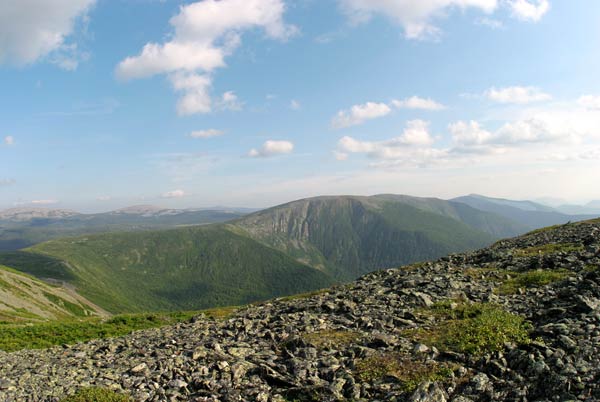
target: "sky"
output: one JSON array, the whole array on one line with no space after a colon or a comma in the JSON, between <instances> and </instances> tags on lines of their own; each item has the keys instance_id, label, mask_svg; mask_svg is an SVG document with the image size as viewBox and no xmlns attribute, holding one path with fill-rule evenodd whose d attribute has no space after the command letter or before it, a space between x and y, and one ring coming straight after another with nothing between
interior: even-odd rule
<instances>
[{"instance_id":1,"label":"sky","mask_svg":"<svg viewBox=\"0 0 600 402\"><path fill-rule=\"evenodd\" d=\"M315 195L392 193L447 198L473 193L513 199L557 198L581 204L600 197L600 23L600 2L583 0L234 0L24 0L0 3L0 208L31 207L70 208L86 212L105 211L134 204L152 204L176 208L222 206L263 207Z\"/></svg>"}]
</instances>

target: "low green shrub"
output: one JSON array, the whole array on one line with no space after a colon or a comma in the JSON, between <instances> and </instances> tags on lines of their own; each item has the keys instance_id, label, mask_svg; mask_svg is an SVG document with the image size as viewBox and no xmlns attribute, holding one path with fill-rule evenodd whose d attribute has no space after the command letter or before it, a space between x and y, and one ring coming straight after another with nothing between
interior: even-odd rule
<instances>
[{"instance_id":1,"label":"low green shrub","mask_svg":"<svg viewBox=\"0 0 600 402\"><path fill-rule=\"evenodd\" d=\"M61 402L133 402L132 398L126 395L117 393L113 391L103 388L94 387L90 388L84 388L79 390L73 395L62 399Z\"/></svg>"},{"instance_id":2,"label":"low green shrub","mask_svg":"<svg viewBox=\"0 0 600 402\"><path fill-rule=\"evenodd\" d=\"M448 301L434 304L428 313L437 318L438 323L430 329L414 331L411 336L427 344L433 345L443 350L450 350L477 356L490 352L502 350L506 343L524 344L530 342L529 332L533 329L530 324L526 322L524 318L506 311L497 305L485 303L456 303L456 301Z\"/></svg>"},{"instance_id":3,"label":"low green shrub","mask_svg":"<svg viewBox=\"0 0 600 402\"><path fill-rule=\"evenodd\" d=\"M562 280L569 276L571 272L564 270L538 270L534 271L530 271L517 273L496 289L496 292L500 294L512 294L517 293L518 289L523 288L527 288L543 286Z\"/></svg>"}]
</instances>

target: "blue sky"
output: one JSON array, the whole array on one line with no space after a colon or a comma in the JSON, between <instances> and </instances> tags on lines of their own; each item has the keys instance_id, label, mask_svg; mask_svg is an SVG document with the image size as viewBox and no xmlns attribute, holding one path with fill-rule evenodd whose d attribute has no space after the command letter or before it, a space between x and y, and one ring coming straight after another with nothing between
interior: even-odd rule
<instances>
[{"instance_id":1,"label":"blue sky","mask_svg":"<svg viewBox=\"0 0 600 402\"><path fill-rule=\"evenodd\" d=\"M600 29L600 2L541 0L294 0L205 0L200 2L168 0L29 0L0 6L0 207L43 206L99 211L143 203L177 207L224 205L260 207L314 195L396 193L447 198L471 192L510 198L554 197L580 203L600 198L597 182L600 172Z\"/></svg>"}]
</instances>

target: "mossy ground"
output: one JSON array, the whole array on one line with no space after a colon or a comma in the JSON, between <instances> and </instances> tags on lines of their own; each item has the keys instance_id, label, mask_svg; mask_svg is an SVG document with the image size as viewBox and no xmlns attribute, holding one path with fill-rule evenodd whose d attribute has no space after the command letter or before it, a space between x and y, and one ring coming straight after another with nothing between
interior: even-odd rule
<instances>
[{"instance_id":1,"label":"mossy ground","mask_svg":"<svg viewBox=\"0 0 600 402\"><path fill-rule=\"evenodd\" d=\"M360 380L366 382L374 382L388 377L392 377L401 382L405 391L413 391L422 381L442 381L452 376L453 372L452 367L448 365L431 361L418 361L400 353L381 353L358 361L355 368L355 372Z\"/></svg>"},{"instance_id":2,"label":"mossy ground","mask_svg":"<svg viewBox=\"0 0 600 402\"><path fill-rule=\"evenodd\" d=\"M126 395L117 393L113 391L102 388L93 387L91 388L87 388L81 389L75 394L62 399L60 402L131 402L134 400L132 398Z\"/></svg>"},{"instance_id":3,"label":"mossy ground","mask_svg":"<svg viewBox=\"0 0 600 402\"><path fill-rule=\"evenodd\" d=\"M155 313L123 315L115 316L107 320L102 320L97 318L80 320L60 321L37 324L14 325L6 324L0 324L0 350L13 351L24 349L41 349L63 344L73 344L90 340L122 336L137 330L153 328L188 321L193 317L201 314L210 319L227 319L239 308L235 307L225 307L193 312Z\"/></svg>"},{"instance_id":4,"label":"mossy ground","mask_svg":"<svg viewBox=\"0 0 600 402\"><path fill-rule=\"evenodd\" d=\"M583 251L584 248L583 245L574 243L555 243L551 244L546 244L539 246L534 246L516 250L516 255L520 257L526 257L539 256L560 253L558 252L569 253Z\"/></svg>"},{"instance_id":5,"label":"mossy ground","mask_svg":"<svg viewBox=\"0 0 600 402\"><path fill-rule=\"evenodd\" d=\"M512 275L509 279L505 280L503 284L496 288L496 293L505 295L518 293L519 289L524 289L543 286L560 281L568 277L571 273L565 270L537 270L535 271L531 271L515 273L511 273Z\"/></svg>"},{"instance_id":6,"label":"mossy ground","mask_svg":"<svg viewBox=\"0 0 600 402\"><path fill-rule=\"evenodd\" d=\"M529 332L531 331L531 325L522 317L506 311L497 305L485 303L468 303L452 300L435 303L428 311L422 311L421 314L429 315L438 322L430 328L407 332L409 336L426 344L433 345L443 350L449 350L475 356L480 356L490 352L503 350L506 343L526 344L530 342Z\"/></svg>"}]
</instances>

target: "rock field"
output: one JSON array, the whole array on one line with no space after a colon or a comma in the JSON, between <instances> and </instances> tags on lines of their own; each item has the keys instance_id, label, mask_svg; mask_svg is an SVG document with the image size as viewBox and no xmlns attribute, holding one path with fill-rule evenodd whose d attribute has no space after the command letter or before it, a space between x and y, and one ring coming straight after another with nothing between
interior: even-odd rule
<instances>
[{"instance_id":1,"label":"rock field","mask_svg":"<svg viewBox=\"0 0 600 402\"><path fill-rule=\"evenodd\" d=\"M352 283L309 295L279 299L242 308L234 315L221 321L198 316L191 322L163 328L136 332L121 338L98 340L76 345L0 354L0 401L57 401L81 387L98 386L129 394L137 401L384 401L535 401L600 400L600 220L540 230L515 239L501 241L485 249L401 268L374 272Z\"/></svg>"}]
</instances>

